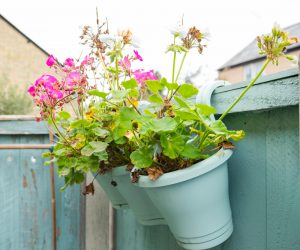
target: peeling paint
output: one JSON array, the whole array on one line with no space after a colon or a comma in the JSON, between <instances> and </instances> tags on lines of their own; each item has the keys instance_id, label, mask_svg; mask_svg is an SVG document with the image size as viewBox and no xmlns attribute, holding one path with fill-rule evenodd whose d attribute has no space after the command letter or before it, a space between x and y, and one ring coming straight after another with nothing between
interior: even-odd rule
<instances>
[{"instance_id":1,"label":"peeling paint","mask_svg":"<svg viewBox=\"0 0 300 250\"><path fill-rule=\"evenodd\" d=\"M22 184L23 188L27 188L28 184L27 183L27 179L25 175L23 175L23 179Z\"/></svg>"},{"instance_id":2,"label":"peeling paint","mask_svg":"<svg viewBox=\"0 0 300 250\"><path fill-rule=\"evenodd\" d=\"M32 168L31 170L31 173L34 186L34 187L37 192L38 189L37 188L36 177L35 172Z\"/></svg>"}]
</instances>

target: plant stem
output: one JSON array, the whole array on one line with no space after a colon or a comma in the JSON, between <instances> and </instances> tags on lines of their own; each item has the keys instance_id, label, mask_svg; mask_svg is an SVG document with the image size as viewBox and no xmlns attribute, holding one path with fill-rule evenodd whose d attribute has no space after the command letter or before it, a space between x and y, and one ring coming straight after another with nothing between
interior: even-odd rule
<instances>
[{"instance_id":1,"label":"plant stem","mask_svg":"<svg viewBox=\"0 0 300 250\"><path fill-rule=\"evenodd\" d=\"M53 113L51 109L50 114L50 118L53 125L56 131L59 135L59 136L63 138L69 146L71 146L69 142L63 135L58 128L53 118Z\"/></svg>"},{"instance_id":2,"label":"plant stem","mask_svg":"<svg viewBox=\"0 0 300 250\"><path fill-rule=\"evenodd\" d=\"M236 99L231 105L221 116L218 120L222 120L232 109L240 100L253 85L257 80L263 72L267 66L271 61L270 59L267 59L262 67L256 76L253 78L249 84L244 90Z\"/></svg>"},{"instance_id":3,"label":"plant stem","mask_svg":"<svg viewBox=\"0 0 300 250\"><path fill-rule=\"evenodd\" d=\"M176 62L176 52L175 50L174 50L173 54L174 52L173 59L172 74L172 83L174 83L175 70ZM174 45L176 45L176 37L174 34Z\"/></svg>"},{"instance_id":4,"label":"plant stem","mask_svg":"<svg viewBox=\"0 0 300 250\"><path fill-rule=\"evenodd\" d=\"M102 54L99 50L99 55L100 53L99 58L101 63L104 70L105 75L109 84L111 89L113 89L112 83L111 83L108 71L107 70L105 63L102 56Z\"/></svg>"},{"instance_id":5,"label":"plant stem","mask_svg":"<svg viewBox=\"0 0 300 250\"><path fill-rule=\"evenodd\" d=\"M133 107L140 116L141 114L141 113L137 108L130 100L130 98L127 98L128 101Z\"/></svg>"},{"instance_id":6,"label":"plant stem","mask_svg":"<svg viewBox=\"0 0 300 250\"><path fill-rule=\"evenodd\" d=\"M180 65L178 72L175 79L175 82L177 82L182 68L186 57L188 52L185 52Z\"/></svg>"},{"instance_id":7,"label":"plant stem","mask_svg":"<svg viewBox=\"0 0 300 250\"><path fill-rule=\"evenodd\" d=\"M115 60L116 60L115 64L116 68L116 77L117 89L120 90L119 79L119 72L118 61L118 57L116 56Z\"/></svg>"}]
</instances>

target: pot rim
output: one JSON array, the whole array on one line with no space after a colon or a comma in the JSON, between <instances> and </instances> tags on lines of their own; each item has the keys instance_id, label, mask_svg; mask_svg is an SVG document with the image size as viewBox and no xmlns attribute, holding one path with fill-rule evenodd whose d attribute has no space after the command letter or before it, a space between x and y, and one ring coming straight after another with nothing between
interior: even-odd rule
<instances>
[{"instance_id":1,"label":"pot rim","mask_svg":"<svg viewBox=\"0 0 300 250\"><path fill-rule=\"evenodd\" d=\"M166 186L186 181L195 178L208 172L216 168L225 162L229 159L233 152L232 150L228 149L220 149L220 150L208 158L193 165L187 168L167 173L165 173L156 180L152 181L146 176L139 176L139 181L135 185L146 188L154 188Z\"/></svg>"}]
</instances>

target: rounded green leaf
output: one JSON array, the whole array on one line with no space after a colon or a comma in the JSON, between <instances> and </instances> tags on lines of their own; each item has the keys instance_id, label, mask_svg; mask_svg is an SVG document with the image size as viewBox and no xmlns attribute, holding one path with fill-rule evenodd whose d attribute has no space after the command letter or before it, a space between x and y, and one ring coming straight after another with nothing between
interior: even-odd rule
<instances>
[{"instance_id":1,"label":"rounded green leaf","mask_svg":"<svg viewBox=\"0 0 300 250\"><path fill-rule=\"evenodd\" d=\"M130 158L135 167L140 168L146 168L151 166L153 162L152 155L152 150L148 148L144 148L140 149L131 153Z\"/></svg>"},{"instance_id":2,"label":"rounded green leaf","mask_svg":"<svg viewBox=\"0 0 300 250\"><path fill-rule=\"evenodd\" d=\"M180 85L180 88L178 89L178 93L183 97L185 98L189 98L197 94L198 93L198 89L191 84L188 84L187 83Z\"/></svg>"},{"instance_id":3,"label":"rounded green leaf","mask_svg":"<svg viewBox=\"0 0 300 250\"><path fill-rule=\"evenodd\" d=\"M137 87L138 87L138 85L135 79L132 78L132 79L125 81L124 81L121 83L124 88L127 89L133 89Z\"/></svg>"},{"instance_id":4,"label":"rounded green leaf","mask_svg":"<svg viewBox=\"0 0 300 250\"><path fill-rule=\"evenodd\" d=\"M170 158L173 159L177 158L181 153L183 151L185 146L185 142L183 138L178 134L174 133L163 133L160 137L160 141L163 148L163 153Z\"/></svg>"},{"instance_id":5,"label":"rounded green leaf","mask_svg":"<svg viewBox=\"0 0 300 250\"><path fill-rule=\"evenodd\" d=\"M108 94L109 93L102 92L95 89L88 91L88 94L91 95L100 97L104 99L105 99Z\"/></svg>"},{"instance_id":6,"label":"rounded green leaf","mask_svg":"<svg viewBox=\"0 0 300 250\"><path fill-rule=\"evenodd\" d=\"M149 101L150 102L158 104L164 104L164 102L162 98L158 94L154 94L150 96L149 97L148 99Z\"/></svg>"}]
</instances>

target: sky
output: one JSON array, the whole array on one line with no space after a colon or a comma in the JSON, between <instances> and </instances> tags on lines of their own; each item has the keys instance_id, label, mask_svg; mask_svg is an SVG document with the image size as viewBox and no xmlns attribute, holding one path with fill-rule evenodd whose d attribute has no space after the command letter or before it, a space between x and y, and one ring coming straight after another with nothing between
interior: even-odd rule
<instances>
[{"instance_id":1,"label":"sky","mask_svg":"<svg viewBox=\"0 0 300 250\"><path fill-rule=\"evenodd\" d=\"M81 28L85 25L94 25L96 21L96 7L98 8L100 20L108 19L110 31L112 33L128 28L133 31L134 36L139 40L140 45L139 52L144 57L143 68L159 70L166 78L171 76L172 59L171 55L165 54L166 46L172 42L172 37L169 30L181 21L183 16L184 25L188 27L195 26L204 32L209 34L206 41L207 47L204 51L203 55L199 55L195 52L188 56L183 71L183 75L192 73L201 67L203 73L197 78L198 82L212 81L216 76L216 70L253 40L256 36L269 32L275 22L284 27L300 22L300 0L292 0L285 2L274 0L260 0L242 1L234 0L220 1L212 0L208 1L196 0L153 0L149 1L137 0L88 0L84 1L74 0L53 0L49 1L39 0L0 0L0 13L49 53L54 55L61 61L68 57L78 58L83 49L79 42L79 37L81 33Z\"/></svg>"}]
</instances>

